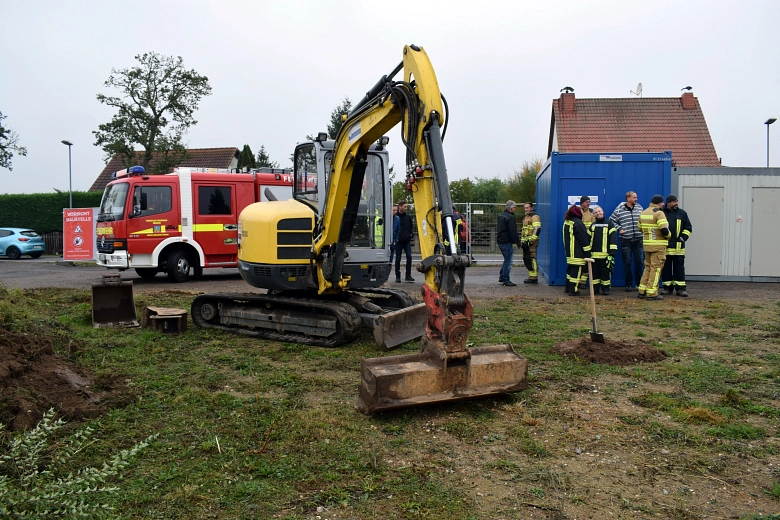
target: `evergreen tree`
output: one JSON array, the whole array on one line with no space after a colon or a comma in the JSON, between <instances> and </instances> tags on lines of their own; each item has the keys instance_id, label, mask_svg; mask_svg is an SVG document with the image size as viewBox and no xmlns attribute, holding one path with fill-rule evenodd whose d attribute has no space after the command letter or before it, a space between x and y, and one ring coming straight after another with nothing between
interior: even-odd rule
<instances>
[{"instance_id":1,"label":"evergreen tree","mask_svg":"<svg viewBox=\"0 0 780 520\"><path fill-rule=\"evenodd\" d=\"M246 167L251 168L256 168L256 161L253 153L251 149L248 144L245 144L242 150L239 155L238 160L237 166L240 170Z\"/></svg>"},{"instance_id":2,"label":"evergreen tree","mask_svg":"<svg viewBox=\"0 0 780 520\"><path fill-rule=\"evenodd\" d=\"M259 167L279 168L279 163L271 160L263 145L261 147L257 154L256 167L261 168Z\"/></svg>"},{"instance_id":3,"label":"evergreen tree","mask_svg":"<svg viewBox=\"0 0 780 520\"><path fill-rule=\"evenodd\" d=\"M330 139L335 139L343 124L342 115L345 115L349 113L352 107L351 100L347 97L345 97L340 105L333 109L330 118L330 123L328 124L327 129Z\"/></svg>"}]
</instances>

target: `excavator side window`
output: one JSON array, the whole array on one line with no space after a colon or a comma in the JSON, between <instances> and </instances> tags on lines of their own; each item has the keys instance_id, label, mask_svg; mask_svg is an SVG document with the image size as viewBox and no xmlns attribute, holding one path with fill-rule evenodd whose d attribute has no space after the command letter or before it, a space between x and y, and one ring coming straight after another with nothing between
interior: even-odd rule
<instances>
[{"instance_id":1,"label":"excavator side window","mask_svg":"<svg viewBox=\"0 0 780 520\"><path fill-rule=\"evenodd\" d=\"M365 172L356 222L350 245L360 247L383 248L385 244L384 199L384 163L378 155L368 154L368 165Z\"/></svg>"},{"instance_id":2,"label":"excavator side window","mask_svg":"<svg viewBox=\"0 0 780 520\"><path fill-rule=\"evenodd\" d=\"M314 144L306 144L296 147L294 161L294 178L293 195L295 199L307 202L317 208L318 194L317 162Z\"/></svg>"}]
</instances>

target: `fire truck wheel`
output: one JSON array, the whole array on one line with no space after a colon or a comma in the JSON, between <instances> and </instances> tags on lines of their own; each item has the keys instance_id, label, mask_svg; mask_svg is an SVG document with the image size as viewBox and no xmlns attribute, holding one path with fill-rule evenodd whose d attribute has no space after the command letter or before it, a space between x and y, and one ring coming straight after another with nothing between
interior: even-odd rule
<instances>
[{"instance_id":1,"label":"fire truck wheel","mask_svg":"<svg viewBox=\"0 0 780 520\"><path fill-rule=\"evenodd\" d=\"M168 257L167 264L167 271L169 279L174 282L179 283L186 282L189 276L190 264L187 255L184 251L173 251Z\"/></svg>"}]
</instances>

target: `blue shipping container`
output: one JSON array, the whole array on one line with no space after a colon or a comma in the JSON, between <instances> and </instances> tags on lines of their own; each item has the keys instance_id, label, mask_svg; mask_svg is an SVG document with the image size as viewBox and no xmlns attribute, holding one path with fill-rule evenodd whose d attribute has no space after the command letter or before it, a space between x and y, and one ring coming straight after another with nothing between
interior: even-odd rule
<instances>
[{"instance_id":1,"label":"blue shipping container","mask_svg":"<svg viewBox=\"0 0 780 520\"><path fill-rule=\"evenodd\" d=\"M581 195L589 195L592 207L601 206L607 219L620 203L625 202L625 192L632 191L637 193L639 205L647 209L651 197L656 194L667 195L672 191L671 176L672 155L670 151L660 153L638 153L608 154L593 153L575 154L560 154L554 151L538 175L536 188L537 210L542 222L542 229L537 256L538 268L550 285L566 285L566 263L562 235L564 216L571 204L579 204ZM612 280L612 286L624 286L622 255L618 249Z\"/></svg>"}]
</instances>

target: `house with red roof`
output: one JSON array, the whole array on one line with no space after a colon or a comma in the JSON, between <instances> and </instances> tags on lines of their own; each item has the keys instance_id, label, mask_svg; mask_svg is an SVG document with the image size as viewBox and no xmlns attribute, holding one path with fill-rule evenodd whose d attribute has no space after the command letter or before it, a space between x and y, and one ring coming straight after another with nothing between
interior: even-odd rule
<instances>
[{"instance_id":1,"label":"house with red roof","mask_svg":"<svg viewBox=\"0 0 780 520\"><path fill-rule=\"evenodd\" d=\"M682 167L721 167L699 100L689 90L674 98L589 98L577 99L570 88L558 98L553 100L547 158L554 152L565 153L605 153L672 152L672 165Z\"/></svg>"},{"instance_id":2,"label":"house with red roof","mask_svg":"<svg viewBox=\"0 0 780 520\"><path fill-rule=\"evenodd\" d=\"M233 147L226 148L188 149L184 158L178 166L181 167L233 169L237 167L238 162L239 150ZM124 157L118 154L110 160L94 182L89 191L102 191L111 179L111 174L127 168ZM149 171L160 161L162 154L154 153L149 165ZM140 150L136 155L136 164L140 164L144 153Z\"/></svg>"}]
</instances>

